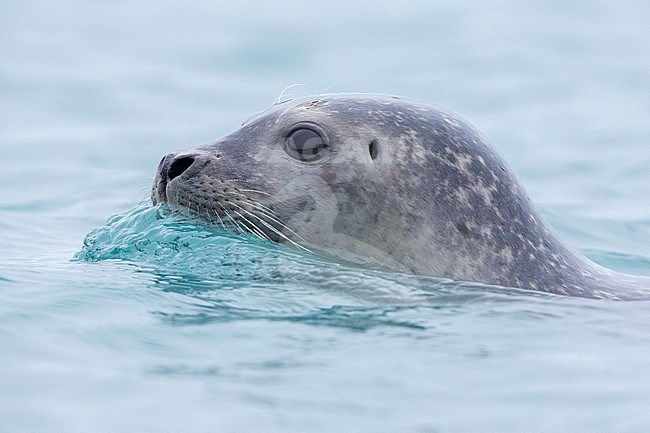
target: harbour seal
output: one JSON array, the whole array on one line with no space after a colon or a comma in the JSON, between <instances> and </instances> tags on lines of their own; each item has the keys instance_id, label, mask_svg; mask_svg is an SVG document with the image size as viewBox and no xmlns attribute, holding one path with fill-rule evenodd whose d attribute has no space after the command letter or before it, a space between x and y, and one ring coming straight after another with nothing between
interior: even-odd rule
<instances>
[{"instance_id":1,"label":"harbour seal","mask_svg":"<svg viewBox=\"0 0 650 433\"><path fill-rule=\"evenodd\" d=\"M264 239L288 243L300 248L326 251L356 262L377 264L403 272L591 298L634 299L650 298L650 278L621 274L599 266L562 242L536 209L510 168L479 131L455 114L427 102L390 96L361 94L330 94L280 102L245 122L240 129L212 143L189 150L167 154L159 165L151 194L154 204L163 202L183 206L221 225L229 225Z\"/></svg>"}]
</instances>

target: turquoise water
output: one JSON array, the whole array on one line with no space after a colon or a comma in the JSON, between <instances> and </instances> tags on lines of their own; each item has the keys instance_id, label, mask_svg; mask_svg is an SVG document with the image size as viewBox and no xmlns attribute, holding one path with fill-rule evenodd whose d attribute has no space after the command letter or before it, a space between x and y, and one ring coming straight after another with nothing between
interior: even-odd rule
<instances>
[{"instance_id":1,"label":"turquoise water","mask_svg":"<svg viewBox=\"0 0 650 433\"><path fill-rule=\"evenodd\" d=\"M4 1L0 3L0 373L0 432L323 431L478 432L561 431L641 432L650 430L650 303L593 301L354 268L334 260L204 227L147 202L157 162L167 152L208 142L237 128L246 118L270 105L287 85L294 96L331 91L381 92L423 99L448 107L471 121L495 143L561 237L598 263L625 272L650 275L650 11L647 2L496 2L482 6L469 2L283 2L68 2Z\"/></svg>"}]
</instances>

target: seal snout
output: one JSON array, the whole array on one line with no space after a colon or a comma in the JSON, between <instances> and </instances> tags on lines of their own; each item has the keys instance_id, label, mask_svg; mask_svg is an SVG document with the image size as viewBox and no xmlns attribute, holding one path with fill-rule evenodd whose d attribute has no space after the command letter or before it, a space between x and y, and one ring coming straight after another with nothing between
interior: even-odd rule
<instances>
[{"instance_id":1,"label":"seal snout","mask_svg":"<svg viewBox=\"0 0 650 433\"><path fill-rule=\"evenodd\" d=\"M168 200L167 193L167 187L172 181L187 172L195 163L200 156L195 153L171 153L163 157L159 165L157 174L152 191L152 198L154 203L164 202Z\"/></svg>"}]
</instances>

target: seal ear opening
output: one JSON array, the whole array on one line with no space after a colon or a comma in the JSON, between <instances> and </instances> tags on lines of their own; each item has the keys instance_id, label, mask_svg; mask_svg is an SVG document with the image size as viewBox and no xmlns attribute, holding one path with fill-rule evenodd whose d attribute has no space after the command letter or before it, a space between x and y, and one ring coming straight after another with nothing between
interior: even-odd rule
<instances>
[{"instance_id":1,"label":"seal ear opening","mask_svg":"<svg viewBox=\"0 0 650 433\"><path fill-rule=\"evenodd\" d=\"M378 154L377 144L375 140L372 140L369 144L368 149L369 147L369 153L372 160L376 159L376 158Z\"/></svg>"}]
</instances>

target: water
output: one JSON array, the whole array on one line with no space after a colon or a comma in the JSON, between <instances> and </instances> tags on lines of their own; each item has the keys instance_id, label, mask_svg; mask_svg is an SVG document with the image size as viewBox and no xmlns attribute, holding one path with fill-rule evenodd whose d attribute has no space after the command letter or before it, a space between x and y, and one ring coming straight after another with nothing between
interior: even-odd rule
<instances>
[{"instance_id":1,"label":"water","mask_svg":"<svg viewBox=\"0 0 650 433\"><path fill-rule=\"evenodd\" d=\"M647 431L650 426L650 339L648 302L608 302L570 298L354 268L334 260L221 232L150 206L146 200L157 163L164 153L208 142L236 128L244 119L268 106L288 84L305 84L289 91L295 95L334 91L382 92L424 99L448 107L471 121L496 144L561 237L600 264L625 272L650 275L650 122L650 7L644 2L498 2L480 6L469 2L299 3L137 2L4 2L0 3L0 365L0 431L250 431L411 431L415 432L518 431Z\"/></svg>"}]
</instances>

